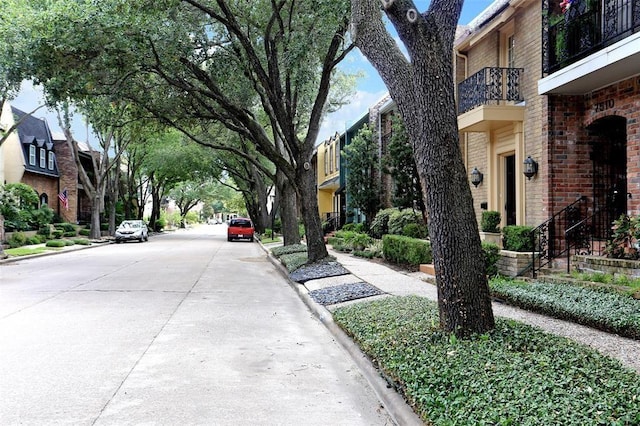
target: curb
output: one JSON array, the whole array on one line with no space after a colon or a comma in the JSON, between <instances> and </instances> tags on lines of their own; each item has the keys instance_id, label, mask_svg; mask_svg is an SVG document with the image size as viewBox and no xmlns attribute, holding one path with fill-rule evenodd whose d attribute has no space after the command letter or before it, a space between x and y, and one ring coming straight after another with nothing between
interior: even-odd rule
<instances>
[{"instance_id":1,"label":"curb","mask_svg":"<svg viewBox=\"0 0 640 426\"><path fill-rule=\"evenodd\" d=\"M10 263L23 260L54 255L76 251L94 248L99 247L105 245L111 244L110 242L102 243L93 243L93 241L91 245L82 246L78 245L70 246L68 248L61 250L52 250L45 252L36 254L32 254L23 256L18 256L8 257L4 259L0 259L0 264Z\"/></svg>"},{"instance_id":2,"label":"curb","mask_svg":"<svg viewBox=\"0 0 640 426\"><path fill-rule=\"evenodd\" d=\"M266 253L269 260L283 276L309 309L331 333L335 339L346 351L351 357L363 376L367 381L391 418L398 425L425 425L422 421L399 393L395 391L383 377L380 372L352 339L334 322L331 312L325 307L317 303L312 299L304 286L290 279L288 271L270 252L260 241L260 245Z\"/></svg>"}]
</instances>

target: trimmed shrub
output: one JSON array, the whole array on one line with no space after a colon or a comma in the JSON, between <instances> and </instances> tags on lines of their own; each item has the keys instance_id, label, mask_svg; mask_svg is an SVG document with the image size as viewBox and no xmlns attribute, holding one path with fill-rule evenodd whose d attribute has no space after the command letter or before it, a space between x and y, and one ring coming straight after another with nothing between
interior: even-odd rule
<instances>
[{"instance_id":1,"label":"trimmed shrub","mask_svg":"<svg viewBox=\"0 0 640 426\"><path fill-rule=\"evenodd\" d=\"M79 231L79 235L84 236L89 236L91 232L90 228L84 228L80 230Z\"/></svg>"},{"instance_id":2,"label":"trimmed shrub","mask_svg":"<svg viewBox=\"0 0 640 426\"><path fill-rule=\"evenodd\" d=\"M413 238L423 239L428 236L428 231L426 226L421 224L413 223L409 223L403 227L402 231L402 235Z\"/></svg>"},{"instance_id":3,"label":"trimmed shrub","mask_svg":"<svg viewBox=\"0 0 640 426\"><path fill-rule=\"evenodd\" d=\"M384 235L389 233L388 224L391 213L398 211L396 208L390 208L388 209L384 209L379 211L371 222L369 230L369 234L374 238L380 239Z\"/></svg>"},{"instance_id":4,"label":"trimmed shrub","mask_svg":"<svg viewBox=\"0 0 640 426\"><path fill-rule=\"evenodd\" d=\"M64 231L55 229L52 233L53 238L58 239L60 239L63 235Z\"/></svg>"},{"instance_id":5,"label":"trimmed shrub","mask_svg":"<svg viewBox=\"0 0 640 426\"><path fill-rule=\"evenodd\" d=\"M27 242L27 235L22 232L13 232L11 236L8 240L7 243L8 243L10 248L17 248L22 246L26 244Z\"/></svg>"},{"instance_id":6,"label":"trimmed shrub","mask_svg":"<svg viewBox=\"0 0 640 426\"><path fill-rule=\"evenodd\" d=\"M481 231L485 232L494 233L499 233L500 231L499 227L501 220L501 214L497 211L483 211L481 217Z\"/></svg>"},{"instance_id":7,"label":"trimmed shrub","mask_svg":"<svg viewBox=\"0 0 640 426\"><path fill-rule=\"evenodd\" d=\"M531 234L534 228L530 226L521 226L511 225L509 226L505 226L502 231L503 235L503 242L504 250L522 252L533 251L533 248Z\"/></svg>"},{"instance_id":8,"label":"trimmed shrub","mask_svg":"<svg viewBox=\"0 0 640 426\"><path fill-rule=\"evenodd\" d=\"M36 236L34 234L34 236L27 238L26 245L36 245L41 243L40 239Z\"/></svg>"},{"instance_id":9,"label":"trimmed shrub","mask_svg":"<svg viewBox=\"0 0 640 426\"><path fill-rule=\"evenodd\" d=\"M66 233L74 232L75 233L77 229L75 225L74 225L70 223L65 222L61 223L56 223L55 226L56 229L62 230Z\"/></svg>"},{"instance_id":10,"label":"trimmed shrub","mask_svg":"<svg viewBox=\"0 0 640 426\"><path fill-rule=\"evenodd\" d=\"M75 244L73 240L67 239L65 239L63 240L66 246L71 246Z\"/></svg>"},{"instance_id":11,"label":"trimmed shrub","mask_svg":"<svg viewBox=\"0 0 640 426\"><path fill-rule=\"evenodd\" d=\"M73 239L73 243L79 245L90 245L92 244L90 240L82 238L75 238L77 239Z\"/></svg>"},{"instance_id":12,"label":"trimmed shrub","mask_svg":"<svg viewBox=\"0 0 640 426\"><path fill-rule=\"evenodd\" d=\"M63 237L73 237L77 236L77 232L75 231L66 231L63 233Z\"/></svg>"},{"instance_id":13,"label":"trimmed shrub","mask_svg":"<svg viewBox=\"0 0 640 426\"><path fill-rule=\"evenodd\" d=\"M384 258L392 262L405 265L418 266L424 264L432 263L432 252L430 243L425 240L411 238L403 236L389 234L382 237Z\"/></svg>"},{"instance_id":14,"label":"trimmed shrub","mask_svg":"<svg viewBox=\"0 0 640 426\"><path fill-rule=\"evenodd\" d=\"M46 247L50 247L59 248L67 246L65 240L57 239L53 240L50 240L46 242Z\"/></svg>"},{"instance_id":15,"label":"trimmed shrub","mask_svg":"<svg viewBox=\"0 0 640 426\"><path fill-rule=\"evenodd\" d=\"M482 248L484 253L484 257L486 270L486 274L489 276L494 276L498 274L497 262L500 257L500 249L498 245L493 243L482 242Z\"/></svg>"},{"instance_id":16,"label":"trimmed shrub","mask_svg":"<svg viewBox=\"0 0 640 426\"><path fill-rule=\"evenodd\" d=\"M416 224L424 227L426 233L426 225L425 225L421 214L414 211L410 209L405 209L403 210L397 210L391 213L389 217L388 224L388 233L393 234L399 235L403 235L403 230L406 225L411 224Z\"/></svg>"},{"instance_id":17,"label":"trimmed shrub","mask_svg":"<svg viewBox=\"0 0 640 426\"><path fill-rule=\"evenodd\" d=\"M45 236L43 237L48 238L51 236L52 230L52 226L49 224L47 224L42 226L38 229L37 234L38 235Z\"/></svg>"}]
</instances>

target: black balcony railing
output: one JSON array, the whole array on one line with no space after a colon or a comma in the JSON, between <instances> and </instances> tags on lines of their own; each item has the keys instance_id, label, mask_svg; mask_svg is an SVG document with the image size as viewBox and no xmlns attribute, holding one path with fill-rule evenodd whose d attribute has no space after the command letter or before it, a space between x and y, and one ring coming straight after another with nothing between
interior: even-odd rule
<instances>
[{"instance_id":1,"label":"black balcony railing","mask_svg":"<svg viewBox=\"0 0 640 426\"><path fill-rule=\"evenodd\" d=\"M547 74L552 73L573 63L640 30L640 2L636 0L573 0L570 7L563 11L556 0L543 0L543 73Z\"/></svg>"},{"instance_id":2,"label":"black balcony railing","mask_svg":"<svg viewBox=\"0 0 640 426\"><path fill-rule=\"evenodd\" d=\"M521 88L521 76L524 70L521 68L511 68L487 67L458 84L458 113L461 114L471 110L476 107L483 105L497 105L507 103L515 103L522 102L523 98Z\"/></svg>"}]
</instances>

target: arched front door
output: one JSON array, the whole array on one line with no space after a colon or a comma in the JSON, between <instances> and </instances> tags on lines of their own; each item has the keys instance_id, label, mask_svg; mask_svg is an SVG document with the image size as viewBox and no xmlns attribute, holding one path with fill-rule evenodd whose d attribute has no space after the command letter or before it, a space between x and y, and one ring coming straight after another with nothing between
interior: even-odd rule
<instances>
[{"instance_id":1,"label":"arched front door","mask_svg":"<svg viewBox=\"0 0 640 426\"><path fill-rule=\"evenodd\" d=\"M627 213L627 148L626 119L618 116L610 116L598 120L588 127L591 140L591 149L593 192L593 212L601 215L604 228L608 234L612 221Z\"/></svg>"}]
</instances>

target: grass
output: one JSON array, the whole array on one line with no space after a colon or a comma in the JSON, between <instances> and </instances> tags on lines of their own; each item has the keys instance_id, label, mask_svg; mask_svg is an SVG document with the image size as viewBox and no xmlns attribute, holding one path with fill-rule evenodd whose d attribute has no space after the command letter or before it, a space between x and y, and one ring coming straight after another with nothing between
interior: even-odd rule
<instances>
[{"instance_id":1,"label":"grass","mask_svg":"<svg viewBox=\"0 0 640 426\"><path fill-rule=\"evenodd\" d=\"M465 339L456 339L439 330L437 305L430 300L413 296L388 298L339 308L334 313L335 320L360 346L404 395L424 421L430 424L455 425L537 425L544 424L585 425L589 424L632 425L640 423L640 376L618 362L582 345L514 321L497 318L496 328L490 333Z\"/></svg>"},{"instance_id":2,"label":"grass","mask_svg":"<svg viewBox=\"0 0 640 426\"><path fill-rule=\"evenodd\" d=\"M5 249L4 251L7 255L14 256L23 256L39 254L47 252L56 249L50 247L40 246L35 247L21 247L9 249Z\"/></svg>"}]
</instances>

